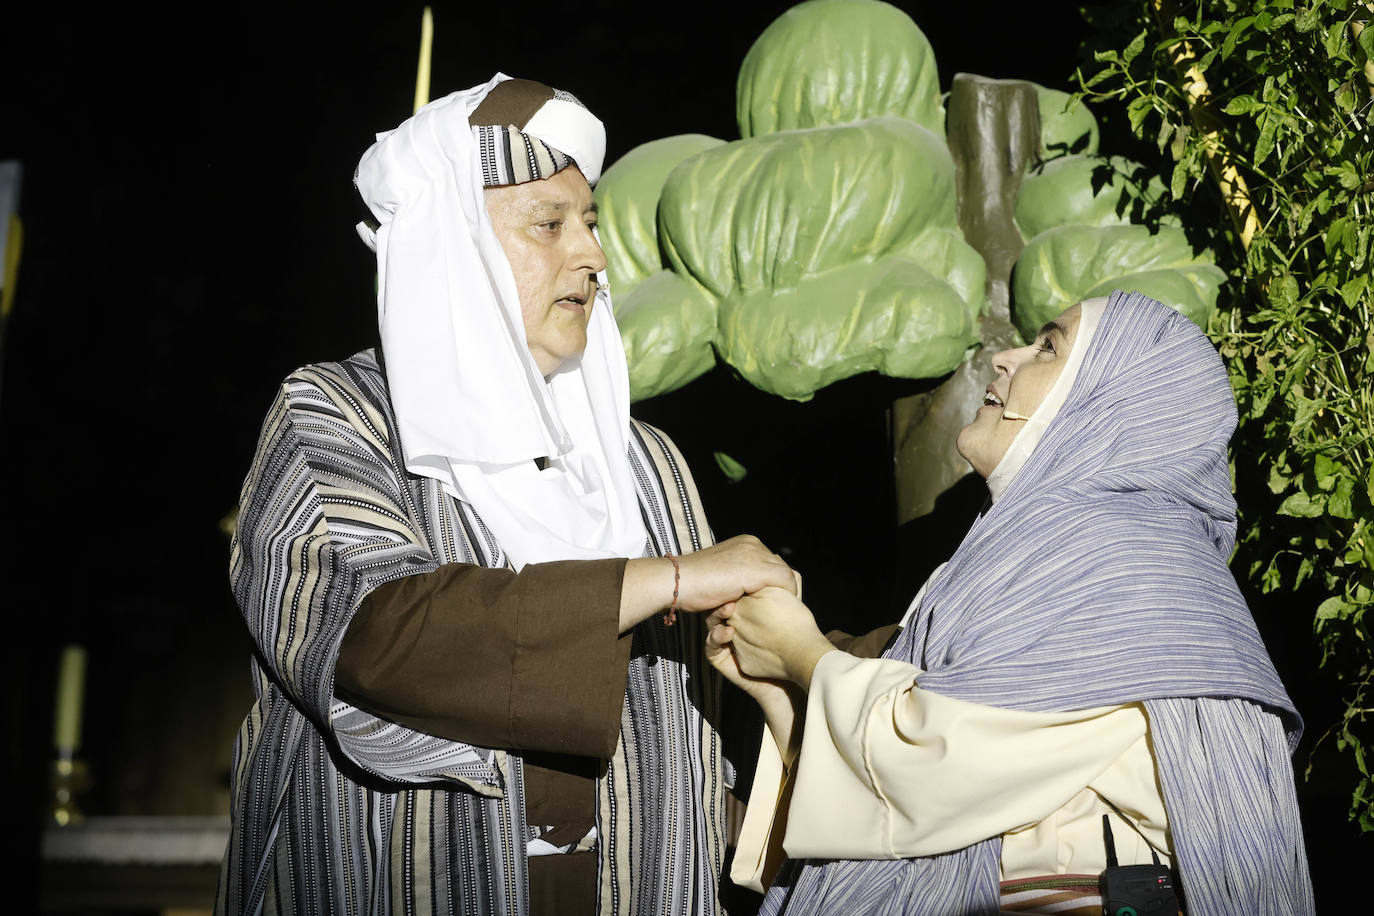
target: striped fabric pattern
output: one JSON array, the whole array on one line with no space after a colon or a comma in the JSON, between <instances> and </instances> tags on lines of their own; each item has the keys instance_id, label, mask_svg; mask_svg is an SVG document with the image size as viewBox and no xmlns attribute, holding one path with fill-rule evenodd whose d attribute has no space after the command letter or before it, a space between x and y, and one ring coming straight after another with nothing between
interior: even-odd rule
<instances>
[{"instance_id":1,"label":"striped fabric pattern","mask_svg":"<svg viewBox=\"0 0 1374 916\"><path fill-rule=\"evenodd\" d=\"M1227 564L1236 528L1226 449L1237 415L1221 358L1198 328L1172 309L1141 295L1114 292L1068 398L1024 468L987 513L980 517L924 596L910 624L886 654L923 668L920 686L959 699L1018 710L1049 711L1145 701L1183 890L1191 916L1220 916L1238 912L1292 916L1312 912L1311 887L1297 814L1290 757L1302 723L1285 693ZM765 913L996 913L1000 838L945 855L892 862L795 863L766 899Z\"/></svg>"},{"instance_id":2,"label":"striped fabric pattern","mask_svg":"<svg viewBox=\"0 0 1374 916\"><path fill-rule=\"evenodd\" d=\"M515 126L492 126L483 125L471 127L477 143L481 165L484 187L496 187L546 179L574 162L571 158L534 136L523 132Z\"/></svg>"},{"instance_id":3,"label":"striped fabric pattern","mask_svg":"<svg viewBox=\"0 0 1374 916\"><path fill-rule=\"evenodd\" d=\"M383 720L333 698L333 668L348 619L366 594L381 583L455 562L504 567L505 556L477 515L430 479L407 475L402 468L383 374L370 350L343 362L306 367L286 379L270 411L242 495L229 572L235 595L258 649L251 665L256 699L237 736L232 776L233 824L219 883L217 913L522 914L527 911L523 764L517 755L436 738ZM733 781L711 722L718 721L721 684L702 657L699 615L687 615L669 630L655 618L635 630L621 738L607 777L597 782L602 914L716 914L724 841L724 792ZM689 473L670 440L650 427L634 423L629 450L649 539L645 555L689 552L713 543Z\"/></svg>"}]
</instances>

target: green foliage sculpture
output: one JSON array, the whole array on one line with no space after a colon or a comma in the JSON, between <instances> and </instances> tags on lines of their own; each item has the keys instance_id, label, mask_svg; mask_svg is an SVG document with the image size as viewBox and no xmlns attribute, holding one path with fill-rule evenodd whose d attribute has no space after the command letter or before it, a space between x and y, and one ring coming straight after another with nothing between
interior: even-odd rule
<instances>
[{"instance_id":1,"label":"green foliage sculpture","mask_svg":"<svg viewBox=\"0 0 1374 916\"><path fill-rule=\"evenodd\" d=\"M983 261L957 232L952 162L941 138L913 122L887 116L840 126L771 134L718 147L681 164L669 178L658 206L663 247L672 269L719 303L717 345L720 355L756 387L802 401L830 382L872 369L903 377L938 377L959 364L976 337L975 322L982 299Z\"/></svg>"},{"instance_id":2,"label":"green foliage sculpture","mask_svg":"<svg viewBox=\"0 0 1374 916\"><path fill-rule=\"evenodd\" d=\"M719 356L757 389L801 401L834 381L872 370L896 377L939 378L958 366L979 339L978 317L986 310L984 261L959 233L954 163L944 139L945 125L934 55L926 38L906 14L878 0L809 0L783 14L755 41L740 70L736 113L743 139L730 143L695 134L670 137L637 147L610 167L597 188L603 237L636 400L674 390L709 370ZM1094 180L1106 161L1096 156L1097 124L1081 105L1067 106L1068 95L1041 88L1039 93L1043 146L1055 159L1026 181L1016 213L1029 242L1014 289L1017 325L1025 335L1076 300L1127 285L1172 302L1202 324L1208 319L1221 276L1174 228L1131 226L1134 211L1116 206L1118 198L1158 196L1159 189L1137 190L1120 175L1105 183Z\"/></svg>"},{"instance_id":3,"label":"green foliage sculpture","mask_svg":"<svg viewBox=\"0 0 1374 916\"><path fill-rule=\"evenodd\" d=\"M1196 254L1175 215L1159 207L1165 189L1157 177L1142 183L1134 179L1139 166L1123 158L1097 156L1097 124L1085 108L1063 93L1039 87L1046 159L1024 178L1016 202L1015 218L1027 243L1014 269L1012 290L1013 316L1017 329L1026 337L1073 303L1122 289L1141 292L1172 305L1205 329L1214 312L1218 291L1226 276L1213 262L1210 253ZM1151 226L1141 224L1152 215Z\"/></svg>"},{"instance_id":4,"label":"green foliage sculpture","mask_svg":"<svg viewBox=\"0 0 1374 916\"><path fill-rule=\"evenodd\" d=\"M813 0L786 12L759 37L740 70L737 113L744 139L727 144L700 137L672 137L636 148L608 169L597 189L608 261L636 399L672 390L712 367L712 349L753 385L772 394L803 401L833 381L871 370L902 377L937 378L957 366L977 339L976 320L983 306L983 261L958 233L952 161L942 138L943 115L934 60L928 41L906 14L874 0ZM646 215L657 213L652 233Z\"/></svg>"},{"instance_id":5,"label":"green foliage sculpture","mask_svg":"<svg viewBox=\"0 0 1374 916\"><path fill-rule=\"evenodd\" d=\"M1350 815L1364 831L1374 831L1374 651L1369 628L1374 599L1374 297L1371 265L1374 249L1374 35L1369 4L1342 0L1300 6L1288 0L1205 0L1185 7L1143 2L1100 11L1096 23L1104 45L1093 72L1082 74L1087 95L1120 104L1136 136L1160 149L1154 168L1169 180L1165 206L1195 208L1192 221L1238 281L1227 287L1210 330L1228 364L1242 416L1233 449L1241 517L1237 571L1286 611L1310 619L1321 648L1323 673L1341 695L1340 705L1308 726L1347 755L1353 779Z\"/></svg>"},{"instance_id":6,"label":"green foliage sculpture","mask_svg":"<svg viewBox=\"0 0 1374 916\"><path fill-rule=\"evenodd\" d=\"M870 0L812 0L786 11L761 34L742 63L737 86L737 118L742 138L750 138L779 131L829 126L882 116L901 117L944 136L944 116L935 57L929 41L908 15L892 6Z\"/></svg>"},{"instance_id":7,"label":"green foliage sculpture","mask_svg":"<svg viewBox=\"0 0 1374 916\"><path fill-rule=\"evenodd\" d=\"M632 393L636 400L676 389L700 376L715 365L716 303L674 272L662 269L657 224L657 204L668 174L681 162L701 152L722 145L722 141L701 135L682 135L644 143L618 160L602 177L595 192L600 209L599 232L614 293L614 304L631 374Z\"/></svg>"}]
</instances>

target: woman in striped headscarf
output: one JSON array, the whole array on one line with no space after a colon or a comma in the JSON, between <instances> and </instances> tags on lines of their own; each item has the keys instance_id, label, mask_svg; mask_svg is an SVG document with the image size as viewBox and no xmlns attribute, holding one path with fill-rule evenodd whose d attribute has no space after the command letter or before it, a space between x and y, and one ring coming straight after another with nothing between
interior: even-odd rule
<instances>
[{"instance_id":1,"label":"woman in striped headscarf","mask_svg":"<svg viewBox=\"0 0 1374 916\"><path fill-rule=\"evenodd\" d=\"M717 667L761 702L774 739L765 741L732 877L760 888L785 854L791 860L773 881L763 908L766 913L1102 913L1097 878L1108 864L1104 814L1122 866L1160 861L1173 869L1179 896L1190 915L1310 913L1313 903L1289 757L1302 729L1227 565L1236 526L1226 451L1237 417L1224 366L1205 336L1186 317L1143 295L1120 292L1075 306L1044 327L1029 346L994 355L995 379L976 418L959 435L960 451L987 480L994 501L915 599L894 642L875 660L835 650L796 598L772 589L714 613L708 651Z\"/></svg>"}]
</instances>

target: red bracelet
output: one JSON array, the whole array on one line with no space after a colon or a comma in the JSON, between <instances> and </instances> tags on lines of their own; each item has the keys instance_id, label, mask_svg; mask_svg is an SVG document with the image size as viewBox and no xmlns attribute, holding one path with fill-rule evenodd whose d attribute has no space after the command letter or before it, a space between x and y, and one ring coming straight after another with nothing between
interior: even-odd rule
<instances>
[{"instance_id":1,"label":"red bracelet","mask_svg":"<svg viewBox=\"0 0 1374 916\"><path fill-rule=\"evenodd\" d=\"M665 552L664 557L668 559L672 562L674 569L674 587L672 601L664 616L663 621L666 626L671 626L675 623L678 604L680 579L680 569L677 558L669 552Z\"/></svg>"}]
</instances>

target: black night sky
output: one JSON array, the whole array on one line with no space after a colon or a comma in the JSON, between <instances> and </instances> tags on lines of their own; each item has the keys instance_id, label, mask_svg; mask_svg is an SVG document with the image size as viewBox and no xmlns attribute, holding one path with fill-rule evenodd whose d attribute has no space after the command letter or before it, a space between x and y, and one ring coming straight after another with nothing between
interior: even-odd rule
<instances>
[{"instance_id":1,"label":"black night sky","mask_svg":"<svg viewBox=\"0 0 1374 916\"><path fill-rule=\"evenodd\" d=\"M220 701L246 711L248 647L227 586L227 540L217 525L234 506L271 393L284 374L301 364L344 357L375 342L374 263L352 228L366 213L351 185L352 168L375 134L410 115L422 3L162 7L30 5L0 15L0 158L21 160L25 242L14 311L4 331L0 403L5 601L14 638L6 671L7 773L37 819L50 729L54 657L62 643L79 640L91 648L85 740L98 779L87 800L90 813L160 814L171 751L144 736L189 721L221 722L202 707L228 681L242 691ZM571 90L608 125L608 165L637 144L671 134L698 132L735 140L735 73L753 41L789 1L665 5L592 0L581 4L434 4L433 96L474 85L499 70ZM944 89L956 71L1029 80L1068 90L1086 30L1073 3L902 3L933 43ZM689 451L719 537L748 530L687 440L707 416L686 403L645 409ZM818 563L818 544L796 545L795 557L812 560L821 595L848 573L866 577L894 556ZM907 601L888 570L873 624L895 620Z\"/></svg>"}]
</instances>

